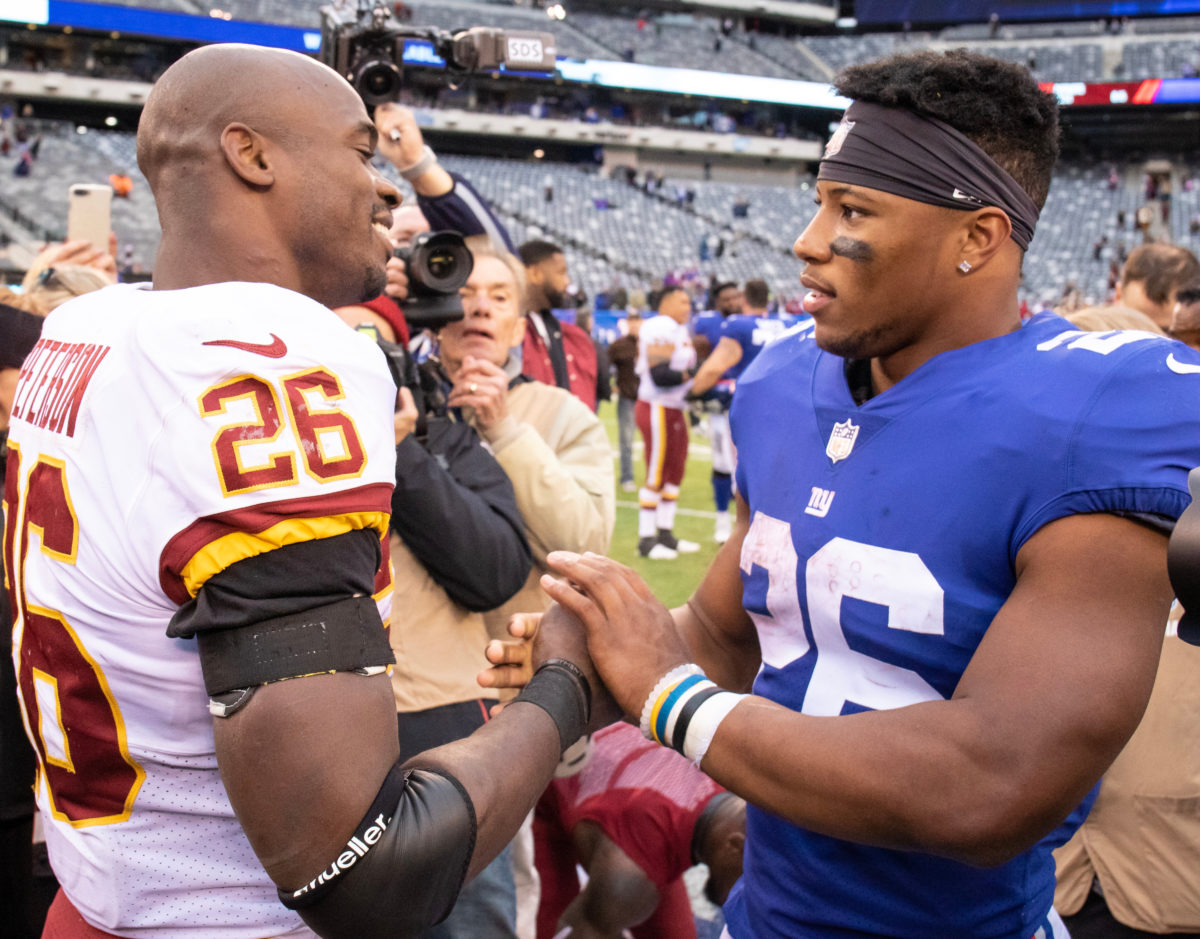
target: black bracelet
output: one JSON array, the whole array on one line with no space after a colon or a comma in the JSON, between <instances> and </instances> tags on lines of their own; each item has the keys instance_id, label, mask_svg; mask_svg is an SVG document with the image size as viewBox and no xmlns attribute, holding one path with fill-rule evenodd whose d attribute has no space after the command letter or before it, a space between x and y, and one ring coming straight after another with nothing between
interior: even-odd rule
<instances>
[{"instance_id":1,"label":"black bracelet","mask_svg":"<svg viewBox=\"0 0 1200 939\"><path fill-rule=\"evenodd\" d=\"M572 662L559 658L548 660L540 666L530 681L513 701L533 704L543 709L552 719L557 727L560 739L561 752L584 735L590 718L591 696L590 687L582 671Z\"/></svg>"}]
</instances>

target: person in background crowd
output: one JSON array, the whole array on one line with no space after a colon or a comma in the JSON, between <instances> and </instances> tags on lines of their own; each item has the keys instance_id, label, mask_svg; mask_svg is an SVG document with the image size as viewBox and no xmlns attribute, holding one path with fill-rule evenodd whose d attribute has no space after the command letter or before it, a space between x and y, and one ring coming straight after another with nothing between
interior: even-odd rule
<instances>
[{"instance_id":1,"label":"person in background crowd","mask_svg":"<svg viewBox=\"0 0 1200 939\"><path fill-rule=\"evenodd\" d=\"M133 181L127 173L122 172L110 174L108 178L115 197L128 199L133 190Z\"/></svg>"},{"instance_id":2,"label":"person in background crowd","mask_svg":"<svg viewBox=\"0 0 1200 939\"><path fill-rule=\"evenodd\" d=\"M608 359L616 373L617 397L617 419L620 475L619 482L623 491L631 492L636 490L633 461L633 442L636 426L634 413L637 400L639 381L636 369L638 354L638 336L642 320L641 311L630 309L625 316L626 332L609 344L607 352Z\"/></svg>"},{"instance_id":3,"label":"person in background crowd","mask_svg":"<svg viewBox=\"0 0 1200 939\"><path fill-rule=\"evenodd\" d=\"M31 939L40 933L40 924L35 921L32 846L33 822L36 809L33 794L35 771L34 755L24 731L16 691L16 682L11 651L12 611L7 590L0 592L0 695L0 910L4 911L5 922L3 932L17 939ZM6 304L0 304L0 487L6 484L8 428L21 364L41 335L42 318ZM9 548L7 540L0 547L0 562Z\"/></svg>"},{"instance_id":4,"label":"person in background crowd","mask_svg":"<svg viewBox=\"0 0 1200 939\"><path fill-rule=\"evenodd\" d=\"M522 372L533 379L568 390L595 411L597 403L597 378L598 372L596 352L589 333L574 324L561 322L551 311L566 307L569 276L565 255L560 247L548 241L532 240L521 245L517 251L526 269L527 293L525 300L528 322L522 342Z\"/></svg>"},{"instance_id":5,"label":"person in background crowd","mask_svg":"<svg viewBox=\"0 0 1200 939\"><path fill-rule=\"evenodd\" d=\"M47 244L29 265L22 280L22 293L26 295L35 289L40 275L48 268L86 267L98 272L105 280L105 285L118 282L116 259L117 243L115 234L110 234L107 251L93 247L89 241L80 240Z\"/></svg>"},{"instance_id":6,"label":"person in background crowd","mask_svg":"<svg viewBox=\"0 0 1200 939\"><path fill-rule=\"evenodd\" d=\"M538 939L565 935L586 939L622 936L627 929L634 939L696 939L697 931L683 874L690 866L703 863L710 869L704 896L719 907L742 872L746 802L726 792L681 756L647 741L634 726L618 722L593 734L577 764L561 767L536 807L534 829L544 893L538 917ZM587 873L586 886L580 887L577 864Z\"/></svg>"},{"instance_id":7,"label":"person in background crowd","mask_svg":"<svg viewBox=\"0 0 1200 939\"><path fill-rule=\"evenodd\" d=\"M1134 249L1129 255L1123 268L1121 280L1114 296L1114 302L1135 309L1149 316L1162 331L1169 328L1177 289L1200 279L1200 262L1190 250L1181 246L1165 244L1145 244Z\"/></svg>"},{"instance_id":8,"label":"person in background crowd","mask_svg":"<svg viewBox=\"0 0 1200 939\"><path fill-rule=\"evenodd\" d=\"M764 280L753 279L746 282L741 292L743 303L741 311L723 320L717 345L696 372L690 395L702 396L715 386L723 388L723 397L726 401L721 423L722 434L713 433L713 471L717 513L714 540L721 544L728 540L732 525L729 509L733 488L732 476L736 459L729 430L728 415L738 380L768 342L782 334L789 324L783 319L768 316L769 288Z\"/></svg>"},{"instance_id":9,"label":"person in background crowd","mask_svg":"<svg viewBox=\"0 0 1200 939\"><path fill-rule=\"evenodd\" d=\"M1173 337L1200 351L1200 281L1196 281L1179 288L1176 292L1168 333Z\"/></svg>"},{"instance_id":10,"label":"person in background crowd","mask_svg":"<svg viewBox=\"0 0 1200 939\"><path fill-rule=\"evenodd\" d=\"M94 268L77 265L43 267L24 295L27 308L36 315L44 317L64 303L78 296L109 286L112 282L106 274Z\"/></svg>"},{"instance_id":11,"label":"person in background crowd","mask_svg":"<svg viewBox=\"0 0 1200 939\"><path fill-rule=\"evenodd\" d=\"M639 493L638 550L640 555L655 560L673 560L680 553L694 553L701 547L695 542L676 538L673 531L679 490L686 468L688 433L685 398L695 366L696 356L687 325L691 309L689 295L682 286L667 286L656 296L656 315L643 324L640 332L637 368L639 387L635 416L643 441L647 476Z\"/></svg>"},{"instance_id":12,"label":"person in background crowd","mask_svg":"<svg viewBox=\"0 0 1200 939\"><path fill-rule=\"evenodd\" d=\"M11 423L5 512L20 561L6 558L14 605L17 684L39 764L37 799L60 892L48 916L47 935L88 936L180 929L232 939L307 933L365 936L412 934L444 917L462 885L508 843L568 746L587 730L594 700L597 721L612 720L578 633L552 626L537 656L549 660L523 694L471 737L403 761L399 752L384 617L390 617L390 565L384 548L395 472L394 383L377 349L341 324L330 310L381 293L391 246L384 236L400 194L370 165L377 132L357 94L338 73L297 52L219 43L190 52L171 66L150 91L138 128L138 159L164 223L152 286L115 285L75 299L50 315L18 381Z\"/></svg>"},{"instance_id":13,"label":"person in background crowd","mask_svg":"<svg viewBox=\"0 0 1200 939\"><path fill-rule=\"evenodd\" d=\"M1057 103L1019 66L963 50L904 54L842 71L834 87L853 102L826 148L815 187L819 210L795 243L812 324L768 345L739 385L731 422L739 455L736 529L688 604L669 613L634 572L602 557L562 553L548 559L563 581L544 580L550 595L587 625L589 651L611 692L647 736L684 754L748 804L745 872L724 907L732 938L1066 936L1055 910L1053 847L1072 831L1065 823L1130 737L1151 694L1171 598L1165 535L1190 502L1187 473L1200 462L1200 353L1148 333L1084 334L1053 315L1019 321L1019 276L1057 156Z\"/></svg>"}]
</instances>

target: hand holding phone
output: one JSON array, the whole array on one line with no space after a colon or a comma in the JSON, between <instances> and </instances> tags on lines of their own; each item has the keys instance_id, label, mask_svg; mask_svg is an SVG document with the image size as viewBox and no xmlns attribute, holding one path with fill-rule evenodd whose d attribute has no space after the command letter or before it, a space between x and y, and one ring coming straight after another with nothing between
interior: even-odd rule
<instances>
[{"instance_id":1,"label":"hand holding phone","mask_svg":"<svg viewBox=\"0 0 1200 939\"><path fill-rule=\"evenodd\" d=\"M69 187L68 217L68 241L82 240L87 241L97 250L107 253L111 228L111 211L112 189L109 185L75 183Z\"/></svg>"}]
</instances>

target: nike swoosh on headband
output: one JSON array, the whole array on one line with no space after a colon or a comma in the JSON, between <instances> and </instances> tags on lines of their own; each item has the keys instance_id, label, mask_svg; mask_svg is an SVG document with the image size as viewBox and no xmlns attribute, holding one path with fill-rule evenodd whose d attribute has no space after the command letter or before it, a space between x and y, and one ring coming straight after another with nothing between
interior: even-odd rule
<instances>
[{"instance_id":1,"label":"nike swoosh on headband","mask_svg":"<svg viewBox=\"0 0 1200 939\"><path fill-rule=\"evenodd\" d=\"M208 346L225 346L272 358L280 358L287 354L287 347L284 341L275 334L271 333L272 342L267 344L260 344L234 340L216 340L206 341L201 344Z\"/></svg>"}]
</instances>

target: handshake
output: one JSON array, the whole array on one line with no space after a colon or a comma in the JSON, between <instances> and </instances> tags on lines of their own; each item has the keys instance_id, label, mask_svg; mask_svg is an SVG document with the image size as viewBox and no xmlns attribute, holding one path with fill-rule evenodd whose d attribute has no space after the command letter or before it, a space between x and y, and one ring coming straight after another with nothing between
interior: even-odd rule
<instances>
[{"instance_id":1,"label":"handshake","mask_svg":"<svg viewBox=\"0 0 1200 939\"><path fill-rule=\"evenodd\" d=\"M587 727L590 733L627 715L637 719L649 694L663 675L689 660L689 653L677 631L672 615L653 595L643 580L632 570L609 559L590 553L581 555L562 551L549 554L546 564L562 578L543 574L540 585L556 603L544 614L516 614L507 625L512 640L492 640L485 651L491 666L478 674L477 683L489 689L523 688L541 666L552 659L564 659L581 669L591 691L591 712Z\"/></svg>"}]
</instances>

